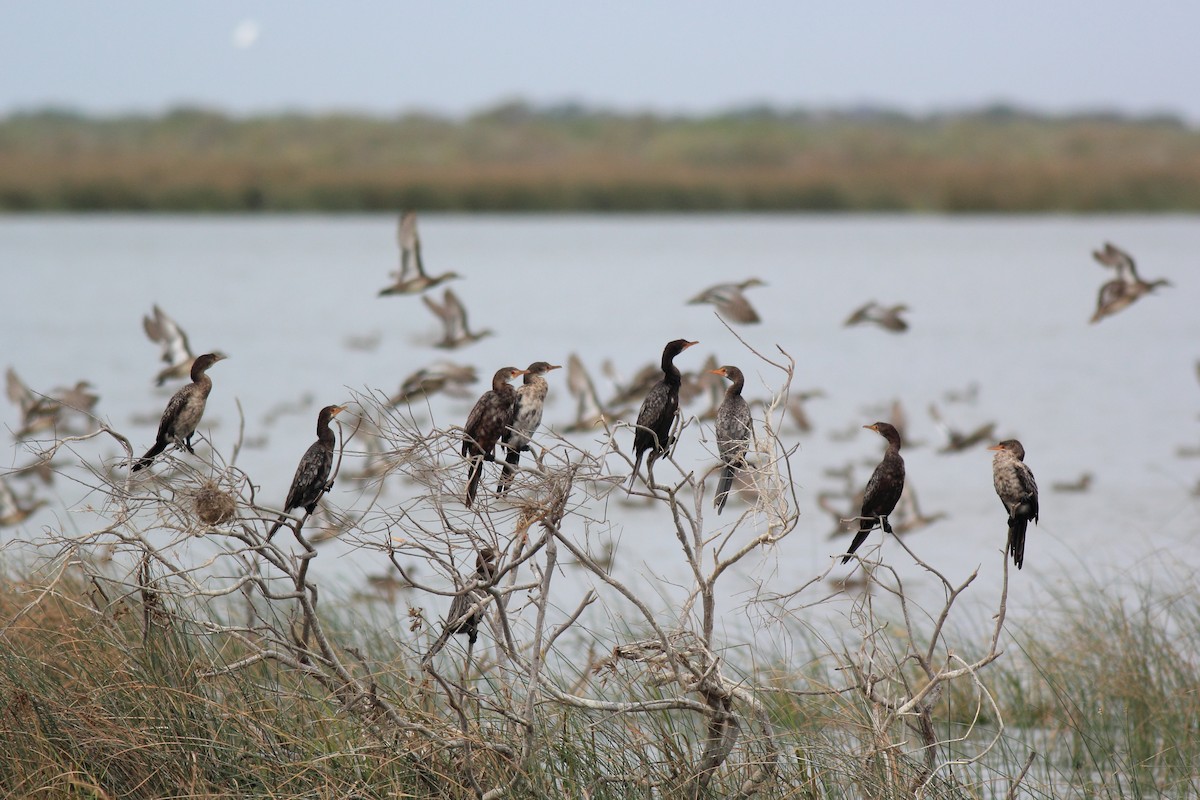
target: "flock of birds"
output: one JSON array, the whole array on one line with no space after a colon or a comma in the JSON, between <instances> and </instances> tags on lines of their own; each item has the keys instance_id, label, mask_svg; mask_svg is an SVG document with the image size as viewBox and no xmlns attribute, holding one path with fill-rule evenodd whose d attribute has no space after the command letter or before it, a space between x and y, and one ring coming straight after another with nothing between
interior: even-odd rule
<instances>
[{"instance_id":1,"label":"flock of birds","mask_svg":"<svg viewBox=\"0 0 1200 800\"><path fill-rule=\"evenodd\" d=\"M633 443L634 466L628 489L633 492L645 462L647 485L652 485L654 461L673 450L672 432L682 404L701 396L710 396L710 407L697 417L714 421L721 469L713 504L720 515L740 473L746 470L754 433L750 405L742 395L746 379L735 365L718 365L712 357L698 373L682 374L674 359L698 342L680 339L665 344L660 362L619 385L614 397L602 403L592 378L574 353L567 361L567 388L576 400L575 420L561 429L565 432L589 429L603 419L625 418L640 401ZM495 493L506 493L540 423L549 387L545 375L562 366L539 360L522 369L505 366L494 373L490 389L477 399L463 426L461 452L467 467L462 499L469 508L478 498L486 461L497 461L496 447L505 454ZM154 444L129 466L135 473L147 468L170 446L193 454L192 441L213 385L208 370L226 357L218 351L194 356L183 329L157 305L142 321L147 336L161 347L164 366L154 378L158 386L187 376L189 382L172 395L160 418ZM424 269L415 213L406 211L399 220L400 265L392 283L378 291L381 297L418 294L443 326L437 348L458 349L493 333L469 328L466 309L453 290L446 288L439 303L424 292L461 277L452 271L433 276ZM857 516L840 515L840 523L857 522L857 530L842 560L846 564L876 527L893 533L891 518L905 493L905 467L901 456L903 412L896 408L891 421L862 426L881 435L888 445L856 502ZM1009 439L992 446L994 486L1008 517L1007 551L1018 568L1023 566L1027 525L1039 519L1038 489L1020 441ZM90 419L98 398L86 381L42 395L31 391L10 367L7 373L7 394L20 410L19 440L62 429L69 413ZM289 522L287 514L301 507L311 516L329 488L336 441L329 424L345 407L325 406L317 416L317 438L301 458L279 516L267 537ZM1142 280L1130 255L1108 242L1092 255L1117 275L1101 286L1092 323L1118 312L1169 282ZM388 402L399 406L439 392L467 398L476 379L475 368L443 360L409 375ZM687 301L693 304L712 304L727 322L753 325L761 320L745 292L766 284L753 277L743 282L715 285ZM908 329L906 304L886 305L872 301L850 314L844 325L872 324L898 335ZM945 453L996 440L991 422L965 434L948 428L934 404L928 411L946 435ZM46 501L18 499L6 482L0 479L0 526L19 524ZM802 431L808 427L802 404L819 393L794 393L788 412ZM477 573L484 576L494 569L495 552L479 552ZM1076 486L1063 486L1061 490L1086 490L1089 474ZM474 636L474 627L460 619L459 631ZM937 519L915 511L918 522ZM297 532L304 519L291 521Z\"/></svg>"}]
</instances>

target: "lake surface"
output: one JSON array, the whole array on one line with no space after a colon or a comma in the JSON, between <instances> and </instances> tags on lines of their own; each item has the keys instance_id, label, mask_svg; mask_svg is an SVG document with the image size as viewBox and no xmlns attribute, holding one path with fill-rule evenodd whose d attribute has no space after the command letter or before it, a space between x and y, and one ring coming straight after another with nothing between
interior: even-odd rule
<instances>
[{"instance_id":1,"label":"lake surface","mask_svg":"<svg viewBox=\"0 0 1200 800\"><path fill-rule=\"evenodd\" d=\"M875 421L898 398L909 416L908 474L925 513L944 512L947 518L909 536L909 545L959 581L980 565L977 595L986 609L1000 580L1006 518L991 484L991 454L981 447L950 455L926 408L935 401L949 424L967 430L994 420L999 438L1019 437L1041 488L1041 523L1030 528L1024 570L1011 578L1013 619L1028 619L1062 580L1193 576L1199 564L1200 460L1179 457L1176 448L1200 445L1200 287L1200 221L1190 217L1059 217L947 218L866 216L424 216L420 222L425 260L432 273L452 269L465 277L451 284L470 310L472 324L497 334L448 355L479 369L478 396L497 367L542 359L561 364L578 352L607 396L611 384L599 372L606 358L626 377L659 357L664 342L681 336L702 342L677 360L682 370L697 369L709 353L748 372L747 397L767 397L779 378L746 351L705 306L686 306L685 300L712 283L759 277L769 285L748 294L765 322L736 330L764 354L781 345L797 362L794 390L821 388L826 396L809 402L813 433L783 428L784 444L800 444L791 463L801 516L797 532L742 567L733 584L784 592L823 572L847 541L828 539L834 521L816 505L818 493L842 486L823 471L855 462L854 482L862 486L882 451L883 439L859 426ZM394 217L92 217L0 218L0 262L5 266L4 359L36 390L90 380L101 394L98 413L139 448L149 446L168 392L153 387L159 351L142 333L141 318L157 302L187 330L195 353L220 348L231 357L217 366L204 429L223 450L236 439L239 401L250 437L266 439L238 459L269 503L282 501L299 456L312 440L316 409L371 389L391 393L406 374L448 354L432 347L438 324L416 296L377 298L397 260ZM616 571L635 580L681 582L688 579L664 511L610 506L604 533L618 542ZM1100 284L1112 275L1089 257L1107 239L1134 253L1144 278L1168 277L1174 285L1095 325L1088 325ZM0 532L5 542L34 537L44 525L91 525L73 513L85 492L62 478L47 490L52 504L21 526ZM381 554L334 545L318 560L327 580L348 587L388 568ZM908 334L841 326L851 311L869 299L910 305ZM705 470L713 448L710 422L688 428L677 458ZM574 418L564 372L555 372L544 423L559 428ZM430 408L439 427L462 424L473 400L437 399ZM346 510L363 501L360 490L342 480L327 501ZM1059 493L1051 484L1095 474L1089 493ZM943 394L978 384L974 403L949 402ZM402 502L411 486L386 486L382 504ZM914 566L904 573L937 596L937 586ZM265 421L272 412L308 397L304 410ZM883 544L885 561L908 562L894 541ZM374 350L350 348L350 337L379 337ZM28 455L13 447L2 466L26 464ZM831 590L827 583L805 595L811 601ZM18 411L10 405L3 419L15 428ZM745 507L732 503L714 527ZM105 444L94 457L118 455Z\"/></svg>"}]
</instances>

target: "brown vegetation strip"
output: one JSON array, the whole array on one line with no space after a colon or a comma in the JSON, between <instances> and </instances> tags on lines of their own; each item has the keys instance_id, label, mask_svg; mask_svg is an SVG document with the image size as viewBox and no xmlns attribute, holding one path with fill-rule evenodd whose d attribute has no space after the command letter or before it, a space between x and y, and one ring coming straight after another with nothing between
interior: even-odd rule
<instances>
[{"instance_id":1,"label":"brown vegetation strip","mask_svg":"<svg viewBox=\"0 0 1200 800\"><path fill-rule=\"evenodd\" d=\"M500 109L459 122L420 116L396 118L281 116L238 120L203 111L178 111L161 117L91 118L48 112L0 119L0 209L11 211L107 210L218 211L254 210L381 211L409 207L431 210L555 211L898 210L947 212L1112 211L1192 211L1200 209L1200 133L1170 119L1130 120L1102 117L1045 118L997 111L918 119L891 116L733 115L700 119L590 113L564 116L517 107Z\"/></svg>"}]
</instances>

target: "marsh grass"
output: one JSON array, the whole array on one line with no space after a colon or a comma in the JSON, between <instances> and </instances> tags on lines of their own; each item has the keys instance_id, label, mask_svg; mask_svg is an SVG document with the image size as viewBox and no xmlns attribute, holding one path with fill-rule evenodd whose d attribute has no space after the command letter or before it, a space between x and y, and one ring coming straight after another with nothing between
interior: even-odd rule
<instances>
[{"instance_id":1,"label":"marsh grass","mask_svg":"<svg viewBox=\"0 0 1200 800\"><path fill-rule=\"evenodd\" d=\"M848 211L1027 212L1179 211L1200 209L1200 133L1170 118L1129 119L1099 115L1050 117L999 108L927 117L791 112L734 113L699 118L530 108L513 103L459 121L412 114L394 118L296 114L239 119L200 109L180 109L159 117L93 117L50 111L0 118L0 211L393 211L400 208L470 211Z\"/></svg>"}]
</instances>

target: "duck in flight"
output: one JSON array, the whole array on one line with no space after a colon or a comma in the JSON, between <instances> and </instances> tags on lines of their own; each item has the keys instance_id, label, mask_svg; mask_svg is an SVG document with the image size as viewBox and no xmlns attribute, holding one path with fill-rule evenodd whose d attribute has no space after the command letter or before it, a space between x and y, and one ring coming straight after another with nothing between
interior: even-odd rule
<instances>
[{"instance_id":1,"label":"duck in flight","mask_svg":"<svg viewBox=\"0 0 1200 800\"><path fill-rule=\"evenodd\" d=\"M891 306L885 306L873 300L853 311L843 325L847 327L868 323L873 324L894 333L902 333L908 330L908 323L900 315L908 311L908 306L904 304L898 304Z\"/></svg>"},{"instance_id":2,"label":"duck in flight","mask_svg":"<svg viewBox=\"0 0 1200 800\"><path fill-rule=\"evenodd\" d=\"M153 307L153 316L145 315L143 319L143 327L149 339L160 346L162 350L161 360L168 365L156 375L156 385L161 386L168 380L179 379L188 377L195 358L190 348L186 332L156 304Z\"/></svg>"},{"instance_id":3,"label":"duck in flight","mask_svg":"<svg viewBox=\"0 0 1200 800\"><path fill-rule=\"evenodd\" d=\"M397 235L400 252L400 265L398 271L393 274L395 278L394 283L378 291L380 296L411 294L419 293L447 281L461 277L457 273L450 271L437 276L431 276L426 273L422 259L415 212L410 210L402 213L398 223Z\"/></svg>"},{"instance_id":4,"label":"duck in flight","mask_svg":"<svg viewBox=\"0 0 1200 800\"><path fill-rule=\"evenodd\" d=\"M452 289L446 289L441 304L427 296L421 298L427 307L439 318L443 326L443 337L434 345L444 349L456 349L493 334L489 328L475 333L469 329L466 309Z\"/></svg>"},{"instance_id":5,"label":"duck in flight","mask_svg":"<svg viewBox=\"0 0 1200 800\"><path fill-rule=\"evenodd\" d=\"M1107 241L1102 250L1093 251L1093 258L1104 266L1116 270L1118 276L1102 285L1097 300L1097 307L1090 321L1093 324L1126 308L1145 294L1151 293L1158 288L1171 285L1166 279L1159 279L1149 282L1141 279L1137 272L1135 261L1129 254Z\"/></svg>"},{"instance_id":6,"label":"duck in flight","mask_svg":"<svg viewBox=\"0 0 1200 800\"><path fill-rule=\"evenodd\" d=\"M739 283L723 283L709 287L688 301L688 304L711 304L716 306L720 316L729 321L742 324L753 324L761 322L761 318L745 296L744 291L753 287L767 285L758 278L751 278Z\"/></svg>"}]
</instances>

